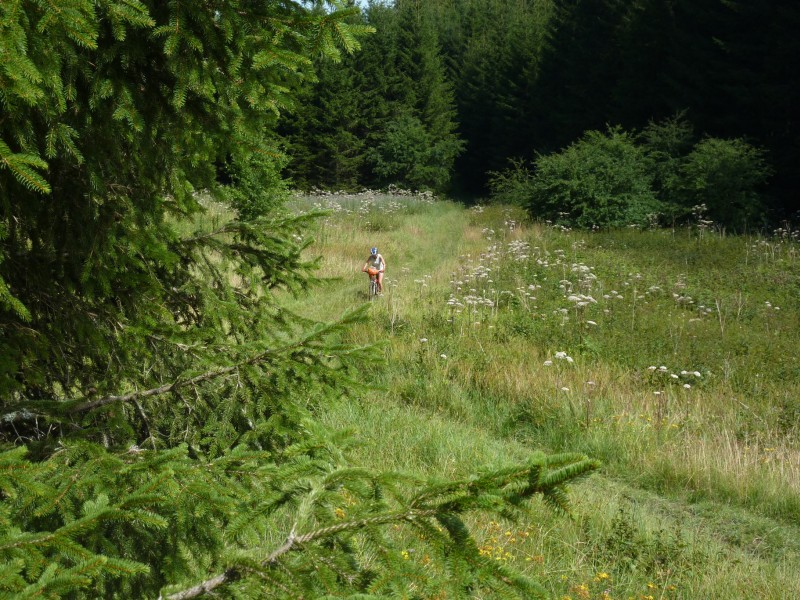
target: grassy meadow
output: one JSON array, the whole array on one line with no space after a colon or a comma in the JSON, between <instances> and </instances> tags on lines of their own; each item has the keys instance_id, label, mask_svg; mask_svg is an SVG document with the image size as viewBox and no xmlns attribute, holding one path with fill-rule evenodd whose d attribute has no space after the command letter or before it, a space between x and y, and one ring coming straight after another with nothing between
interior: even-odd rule
<instances>
[{"instance_id":1,"label":"grassy meadow","mask_svg":"<svg viewBox=\"0 0 800 600\"><path fill-rule=\"evenodd\" d=\"M330 427L352 430L358 443L351 456L360 466L449 478L523 459L533 451L585 453L604 462L601 472L572 489L574 512L569 518L536 504L525 522L474 521L473 526L485 554L514 565L538 579L556 598L800 598L800 342L800 243L789 234L772 237L726 237L708 228L652 231L574 232L527 222L514 208L495 206L471 208L418 196L365 195L304 198L296 207L330 209L331 213L318 224L310 254L322 256L319 275L326 280L310 295L287 304L311 318L330 319L367 300L367 280L359 270L373 244L387 257L386 294L371 306L369 320L351 330L349 342L380 343L361 377L370 386L358 395L315 408ZM426 560L416 555L410 538L408 560Z\"/></svg>"}]
</instances>

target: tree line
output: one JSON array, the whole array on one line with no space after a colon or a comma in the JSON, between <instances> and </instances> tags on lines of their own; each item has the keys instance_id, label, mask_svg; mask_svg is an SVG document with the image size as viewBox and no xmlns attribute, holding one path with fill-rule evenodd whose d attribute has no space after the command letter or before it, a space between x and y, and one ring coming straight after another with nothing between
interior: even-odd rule
<instances>
[{"instance_id":1,"label":"tree line","mask_svg":"<svg viewBox=\"0 0 800 600\"><path fill-rule=\"evenodd\" d=\"M284 122L284 139L291 162L286 172L299 187L335 187L378 186L389 182L448 191L466 199L487 195L492 176L522 159L534 170L537 157L560 152L590 132L619 126L632 135L680 116L698 143L707 138L749 145L763 160L763 174L746 192L756 199L748 217L751 227L794 216L798 208L798 126L795 114L800 88L792 67L800 58L796 30L800 22L800 7L788 0L698 0L600 0L514 0L398 0L392 3L371 1L361 18L380 32L366 41L362 50L334 68L322 69L319 81L305 89L307 102Z\"/></svg>"}]
</instances>

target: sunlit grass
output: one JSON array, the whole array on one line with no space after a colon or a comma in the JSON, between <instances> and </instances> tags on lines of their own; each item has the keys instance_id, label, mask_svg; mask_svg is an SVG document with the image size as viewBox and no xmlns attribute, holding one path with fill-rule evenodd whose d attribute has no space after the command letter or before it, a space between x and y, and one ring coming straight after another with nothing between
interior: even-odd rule
<instances>
[{"instance_id":1,"label":"sunlit grass","mask_svg":"<svg viewBox=\"0 0 800 600\"><path fill-rule=\"evenodd\" d=\"M352 429L359 443L352 455L357 464L430 476L458 477L479 467L522 460L534 450L584 452L604 460L603 474L575 488L575 521L566 520L537 504L526 523L473 522L483 551L513 563L546 584L556 597L635 598L800 597L800 400L800 366L795 348L800 324L796 286L800 278L797 242L786 238L724 238L707 231L567 232L525 222L523 216L504 207L466 210L447 201L381 210L389 200L378 200L361 214L357 206L330 214L313 233L317 241L308 252L322 256L320 275L329 279L314 294L289 306L316 318L334 318L345 309L366 301L366 279L360 271L369 246L377 245L387 260L387 294L371 306L370 319L349 331L350 342L383 342L361 376L375 390L316 409L330 426Z\"/></svg>"}]
</instances>

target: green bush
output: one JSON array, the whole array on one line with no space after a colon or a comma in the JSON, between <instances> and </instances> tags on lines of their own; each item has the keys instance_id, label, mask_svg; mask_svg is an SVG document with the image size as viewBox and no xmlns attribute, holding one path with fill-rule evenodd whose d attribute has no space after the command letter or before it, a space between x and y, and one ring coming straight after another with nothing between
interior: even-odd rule
<instances>
[{"instance_id":1,"label":"green bush","mask_svg":"<svg viewBox=\"0 0 800 600\"><path fill-rule=\"evenodd\" d=\"M652 189L653 177L643 152L635 143L633 136L618 128L609 128L607 133L592 131L586 133L583 138L560 153L537 157L535 175L531 181L528 208L532 216L580 227L616 227L647 223L653 214L660 212L662 205L657 199Z\"/></svg>"},{"instance_id":2,"label":"green bush","mask_svg":"<svg viewBox=\"0 0 800 600\"><path fill-rule=\"evenodd\" d=\"M686 203L683 191L683 176L682 169L687 155L691 152L694 141L693 127L684 118L682 113L674 117L661 122L652 122L638 135L638 140L648 161L648 167L653 177L653 189L658 199L675 212L688 215L689 211L685 209Z\"/></svg>"},{"instance_id":3,"label":"green bush","mask_svg":"<svg viewBox=\"0 0 800 600\"><path fill-rule=\"evenodd\" d=\"M288 184L281 176L281 171L288 161L287 157L278 151L264 150L239 156L233 156L225 166L226 175L231 179L231 185L223 187L223 193L226 203L236 210L240 219L245 220L253 219L266 215L282 204L288 196Z\"/></svg>"},{"instance_id":4,"label":"green bush","mask_svg":"<svg viewBox=\"0 0 800 600\"><path fill-rule=\"evenodd\" d=\"M748 226L763 226L766 215L758 190L772 172L761 150L740 139L705 138L693 146L694 131L681 113L662 122L652 122L640 133L630 133L613 126L607 132L591 131L561 152L537 157L533 170L521 160L512 160L509 169L489 173L492 200L526 207L534 218L580 227L617 227L653 223L655 214L674 219L689 218L695 206L704 205L708 217L720 225L740 231Z\"/></svg>"},{"instance_id":5,"label":"green bush","mask_svg":"<svg viewBox=\"0 0 800 600\"><path fill-rule=\"evenodd\" d=\"M685 161L682 168L682 183L685 200L692 204L705 204L708 208L708 215L718 223L740 230L748 226L759 226L763 224L764 210L757 189L766 181L771 171L764 158L764 151L749 144L741 139L726 140L707 137L696 145Z\"/></svg>"},{"instance_id":6,"label":"green bush","mask_svg":"<svg viewBox=\"0 0 800 600\"><path fill-rule=\"evenodd\" d=\"M522 206L527 206L531 199L531 185L533 178L533 173L525 164L522 159L510 159L511 166L505 171L489 172L489 185L493 199L501 203Z\"/></svg>"}]
</instances>

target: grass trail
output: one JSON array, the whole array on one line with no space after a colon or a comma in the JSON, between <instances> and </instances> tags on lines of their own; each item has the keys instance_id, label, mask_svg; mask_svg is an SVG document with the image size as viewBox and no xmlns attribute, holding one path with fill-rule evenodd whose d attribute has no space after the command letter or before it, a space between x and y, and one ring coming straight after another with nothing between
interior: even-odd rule
<instances>
[{"instance_id":1,"label":"grass trail","mask_svg":"<svg viewBox=\"0 0 800 600\"><path fill-rule=\"evenodd\" d=\"M544 320L530 322L488 309L473 318L448 321L453 311L446 306L454 275L465 262L484 260L490 247L525 239L549 252L555 241L549 232L516 224L488 231L487 224L515 221L520 216L497 208L482 216L449 202L404 212L337 215L320 227L312 253L323 256L319 275L329 279L307 297L291 301L290 308L315 319L331 319L366 300L366 277L359 271L371 246L376 245L387 259L386 294L371 307L369 322L352 328L350 342L386 342L376 353L376 365L363 375L372 389L316 408L324 422L337 429L352 429L358 443L351 456L361 466L434 477L458 477L488 467L524 460L533 450L586 452L606 462L602 473L574 488L575 509L572 521L535 505L528 523L473 522L483 553L511 563L536 577L558 598L800 598L800 518L795 470L796 447L781 445L784 461L777 467L772 426L755 431L751 421L783 418L770 409L754 418L730 408L732 396L757 381L759 393L773 393L754 371L751 377L728 377L708 392L697 389L691 405L676 390L668 404L642 398L649 381L631 373L631 362L642 365L643 356L626 357L632 327L656 338L654 354L670 349L673 362L703 357L719 345L714 318L680 320L682 312L665 318L644 300L630 312L608 315L609 335L618 351L598 352L589 334L576 329L575 345L581 367L556 372L541 365L562 347L570 322L549 331ZM612 265L635 271L642 261L654 262L653 270L708 257L715 264L714 279L725 280L722 241L696 255L636 246L642 238L623 238L618 252L607 242L590 241L589 249ZM757 316L753 307L764 298L753 299L744 310L735 296L716 291L718 316L728 340ZM773 392L786 395L795 383L784 380ZM586 244L572 242L573 265ZM789 324L771 316L766 325L774 329ZM785 335L776 335L763 344L785 344ZM779 365L782 372L792 368L791 357ZM754 436L745 445L736 430ZM702 276L681 284L701 286ZM779 300L791 304L791 290ZM729 352L719 360L734 364Z\"/></svg>"},{"instance_id":2,"label":"grass trail","mask_svg":"<svg viewBox=\"0 0 800 600\"><path fill-rule=\"evenodd\" d=\"M385 302L394 302L393 308L400 310L396 303L405 306L408 296L396 292L414 285L413 279L431 275L437 284L446 281L470 240L480 240L480 231L469 225L469 215L463 208L451 203L439 202L423 211L381 217L379 213L372 217L374 231L364 230L364 219L356 215L325 222L316 230L317 243L312 247L310 255L320 257L322 262L318 274L324 281L312 297L290 302L287 306L300 310L310 318L333 319L345 310L364 303L367 299L367 277L360 271L372 247L377 246L387 261Z\"/></svg>"}]
</instances>

